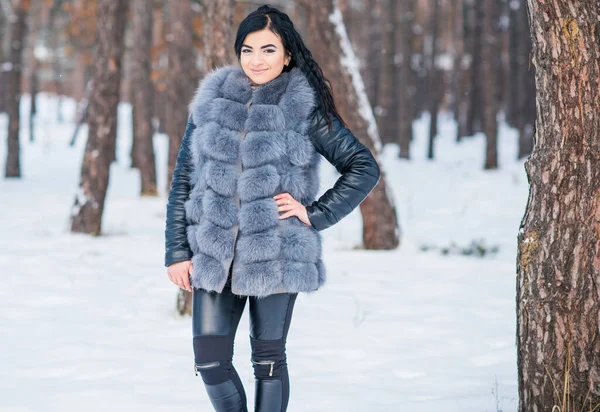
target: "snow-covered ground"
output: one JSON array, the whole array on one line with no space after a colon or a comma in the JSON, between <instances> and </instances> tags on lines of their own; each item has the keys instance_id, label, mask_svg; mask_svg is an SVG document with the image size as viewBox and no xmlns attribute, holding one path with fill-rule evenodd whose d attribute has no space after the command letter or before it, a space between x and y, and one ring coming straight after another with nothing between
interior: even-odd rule
<instances>
[{"instance_id":1,"label":"snow-covered ground","mask_svg":"<svg viewBox=\"0 0 600 412\"><path fill-rule=\"evenodd\" d=\"M382 159L402 226L402 246L396 251L366 251L355 248L361 241L361 218L357 210L339 224L323 232L328 282L320 292L299 295L288 339L288 359L291 382L290 412L315 411L507 412L516 410L515 289L516 233L526 205L527 183L522 162L515 161L516 133L501 126L499 171L483 172L484 137L480 135L455 144L453 121L442 116L435 161L426 160L427 117L415 122L416 137L410 161L398 160L396 146L385 146ZM194 375L190 317L180 318L175 311L176 287L168 281L163 263L167 141L161 134L155 140L162 196L154 199L138 198L139 174L129 168L130 106L120 106L118 162L113 165L103 224L104 237L93 238L68 232L69 213L76 191L86 131L84 127L75 147L67 146L73 130L74 102L64 101L65 124L56 122L56 101L40 95L33 145L26 124L22 134L22 180L0 179L0 412L51 411L212 411L200 378ZM237 333L235 363L246 387L250 409L254 395L246 311ZM465 246L480 238L499 252L482 258L439 253L434 247ZM6 152L7 117L0 114L0 165L3 177ZM324 160L321 166L323 191L335 182L335 170ZM28 101L23 97L23 123Z\"/></svg>"}]
</instances>

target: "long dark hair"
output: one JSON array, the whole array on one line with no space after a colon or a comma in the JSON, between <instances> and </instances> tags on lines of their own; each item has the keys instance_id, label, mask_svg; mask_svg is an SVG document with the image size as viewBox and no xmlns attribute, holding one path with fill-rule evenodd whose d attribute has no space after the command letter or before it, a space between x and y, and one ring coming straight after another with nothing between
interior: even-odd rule
<instances>
[{"instance_id":1,"label":"long dark hair","mask_svg":"<svg viewBox=\"0 0 600 412\"><path fill-rule=\"evenodd\" d=\"M323 75L323 71L314 59L311 52L305 45L300 35L297 31L288 15L275 8L268 5L263 5L251 13L241 22L236 35L234 48L238 61L240 60L242 44L248 34L267 28L279 36L286 51L291 57L290 63L282 71L288 71L295 67L299 68L305 75L316 94L318 107L325 118L331 131L332 123L328 113L335 115L345 126L345 124L335 105L331 85L328 79Z\"/></svg>"}]
</instances>

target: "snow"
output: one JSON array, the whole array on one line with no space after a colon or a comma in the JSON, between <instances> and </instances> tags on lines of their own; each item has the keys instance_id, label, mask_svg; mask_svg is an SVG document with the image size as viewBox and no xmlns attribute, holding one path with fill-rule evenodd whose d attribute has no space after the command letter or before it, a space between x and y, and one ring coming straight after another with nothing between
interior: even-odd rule
<instances>
[{"instance_id":1,"label":"snow","mask_svg":"<svg viewBox=\"0 0 600 412\"><path fill-rule=\"evenodd\" d=\"M499 142L500 171L483 171L485 139L479 134L455 144L455 123L442 113L434 161L426 160L428 116L416 121L410 161L397 159L398 147L385 145L381 157L393 192L403 233L401 248L393 251L360 251L362 221L358 210L323 233L328 282L320 292L299 295L288 339L288 359L291 382L290 411L409 411L414 412L517 411L517 397L515 293L517 232L527 201L527 181L522 162L516 162L517 134L501 123ZM68 145L74 127L76 103L63 99L64 124L56 123L56 100L40 94L34 144L29 143L27 114L28 95L22 96L22 180L0 178L0 271L3 281L0 293L0 412L63 411L212 411L200 378L194 375L190 317L180 318L175 311L176 287L169 282L163 266L167 140L163 134L155 136L160 198L139 198L140 173L129 168L131 133L130 106L119 107L118 162L112 166L103 224L104 236L96 237L69 233L69 217L78 186L87 128L83 127L75 148ZM237 332L234 361L246 389L251 411L254 394L246 311ZM467 245L476 238L498 247L500 252L480 258L421 251L421 245ZM0 113L0 168L5 169L7 116ZM323 160L321 192L332 185L337 176L335 170Z\"/></svg>"}]
</instances>

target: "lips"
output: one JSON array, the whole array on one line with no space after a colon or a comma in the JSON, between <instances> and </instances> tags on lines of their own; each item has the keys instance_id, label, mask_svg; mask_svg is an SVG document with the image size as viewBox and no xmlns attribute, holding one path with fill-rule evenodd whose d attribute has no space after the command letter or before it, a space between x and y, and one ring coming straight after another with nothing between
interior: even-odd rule
<instances>
[{"instance_id":1,"label":"lips","mask_svg":"<svg viewBox=\"0 0 600 412\"><path fill-rule=\"evenodd\" d=\"M254 74L260 74L266 71L268 69L258 70L251 69L251 70L253 73Z\"/></svg>"}]
</instances>

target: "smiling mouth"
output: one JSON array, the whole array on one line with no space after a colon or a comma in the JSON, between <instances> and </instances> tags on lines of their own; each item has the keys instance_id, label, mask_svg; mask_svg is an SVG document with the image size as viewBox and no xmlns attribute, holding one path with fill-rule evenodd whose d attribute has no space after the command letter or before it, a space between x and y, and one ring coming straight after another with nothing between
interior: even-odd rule
<instances>
[{"instance_id":1,"label":"smiling mouth","mask_svg":"<svg viewBox=\"0 0 600 412\"><path fill-rule=\"evenodd\" d=\"M257 70L251 69L251 71L255 74L260 74L266 71L268 69Z\"/></svg>"}]
</instances>

